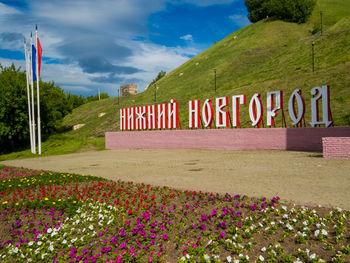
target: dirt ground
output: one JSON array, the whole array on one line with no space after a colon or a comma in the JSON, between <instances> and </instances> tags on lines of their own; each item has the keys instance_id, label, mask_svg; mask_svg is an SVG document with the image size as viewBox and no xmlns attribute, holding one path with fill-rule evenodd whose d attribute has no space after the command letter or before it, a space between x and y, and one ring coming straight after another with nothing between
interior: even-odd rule
<instances>
[{"instance_id":1,"label":"dirt ground","mask_svg":"<svg viewBox=\"0 0 350 263\"><path fill-rule=\"evenodd\" d=\"M259 197L263 196L270 197L279 195L282 200L299 204L329 206L350 209L350 160L325 159L318 153L283 151L228 151L206 150L107 150L105 151L93 151L74 154L8 161L0 162L7 165L38 169L95 175L115 180L119 179L128 181L141 182L157 185L165 185L181 189L196 190L244 195Z\"/></svg>"}]
</instances>

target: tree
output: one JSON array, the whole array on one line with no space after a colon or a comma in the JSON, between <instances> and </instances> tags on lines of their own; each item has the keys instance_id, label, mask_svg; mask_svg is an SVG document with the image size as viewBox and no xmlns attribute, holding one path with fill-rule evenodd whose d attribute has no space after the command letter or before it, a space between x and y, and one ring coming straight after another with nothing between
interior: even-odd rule
<instances>
[{"instance_id":1,"label":"tree","mask_svg":"<svg viewBox=\"0 0 350 263\"><path fill-rule=\"evenodd\" d=\"M270 17L288 22L305 23L312 13L314 7L316 3L316 0L245 0L246 5L249 13L248 17L252 23L262 20L266 18L267 16Z\"/></svg>"},{"instance_id":2,"label":"tree","mask_svg":"<svg viewBox=\"0 0 350 263\"><path fill-rule=\"evenodd\" d=\"M268 3L271 1L269 0L245 0L245 4L247 7L249 13L248 16L249 20L254 23L266 18L266 17L270 15L270 13L268 9Z\"/></svg>"},{"instance_id":3,"label":"tree","mask_svg":"<svg viewBox=\"0 0 350 263\"><path fill-rule=\"evenodd\" d=\"M159 72L156 78L152 80L152 82L148 85L149 87L154 84L159 80L166 75L166 72L162 70L162 71Z\"/></svg>"},{"instance_id":4,"label":"tree","mask_svg":"<svg viewBox=\"0 0 350 263\"><path fill-rule=\"evenodd\" d=\"M100 99L98 98L103 99L109 98L109 97L108 93L100 93L100 97L99 95L92 95L87 97L86 100L88 102L97 101Z\"/></svg>"},{"instance_id":5,"label":"tree","mask_svg":"<svg viewBox=\"0 0 350 263\"><path fill-rule=\"evenodd\" d=\"M9 67L3 67L0 63L0 153L9 152L29 147L29 130L28 109L26 83L26 74L15 67L13 64ZM43 140L51 134L55 133L59 127L64 116L71 112L73 108L87 102L83 97L69 94L64 92L60 87L55 85L54 82L44 82L40 80L40 101L41 123L41 129ZM36 113L36 102L37 100L35 96L35 115Z\"/></svg>"}]
</instances>

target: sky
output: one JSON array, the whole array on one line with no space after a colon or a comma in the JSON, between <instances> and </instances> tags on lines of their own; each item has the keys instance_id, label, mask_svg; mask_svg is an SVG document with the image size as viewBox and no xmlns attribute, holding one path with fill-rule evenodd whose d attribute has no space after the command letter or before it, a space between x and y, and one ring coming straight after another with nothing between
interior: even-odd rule
<instances>
[{"instance_id":1,"label":"sky","mask_svg":"<svg viewBox=\"0 0 350 263\"><path fill-rule=\"evenodd\" d=\"M214 42L221 40L231 33L249 24L244 0L49 0L14 0L6 1L0 0L0 62L4 67L13 64L25 70L24 39L29 43L31 32L35 33L35 25L38 24L38 34L43 52L40 78L44 81L53 81L67 92L82 96L96 95L98 91L107 93L112 97L117 96L117 91L120 86L128 84L137 84L140 92L144 90L147 86L158 74L162 70L168 73L198 54L209 48Z\"/></svg>"}]
</instances>

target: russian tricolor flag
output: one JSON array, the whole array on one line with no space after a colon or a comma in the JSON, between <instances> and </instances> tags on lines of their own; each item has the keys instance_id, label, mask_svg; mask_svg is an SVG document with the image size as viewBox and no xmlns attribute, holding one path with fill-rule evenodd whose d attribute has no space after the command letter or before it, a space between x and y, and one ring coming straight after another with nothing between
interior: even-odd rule
<instances>
[{"instance_id":1,"label":"russian tricolor flag","mask_svg":"<svg viewBox=\"0 0 350 263\"><path fill-rule=\"evenodd\" d=\"M37 51L34 45L32 45L32 63L33 77L33 81L35 81L37 80L36 73L36 57L37 59L36 53ZM40 43L39 38L37 38L37 42L38 56L38 76L40 77L41 64L42 50Z\"/></svg>"}]
</instances>

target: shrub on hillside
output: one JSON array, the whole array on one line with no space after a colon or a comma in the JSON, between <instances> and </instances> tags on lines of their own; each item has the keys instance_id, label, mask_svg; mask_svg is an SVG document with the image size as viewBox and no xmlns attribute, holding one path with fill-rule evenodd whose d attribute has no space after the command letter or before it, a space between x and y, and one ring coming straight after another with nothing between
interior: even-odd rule
<instances>
[{"instance_id":1,"label":"shrub on hillside","mask_svg":"<svg viewBox=\"0 0 350 263\"><path fill-rule=\"evenodd\" d=\"M252 23L262 20L267 17L271 17L288 22L302 23L306 22L307 18L311 15L314 7L316 3L316 0L244 0L249 12L248 17Z\"/></svg>"}]
</instances>

